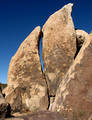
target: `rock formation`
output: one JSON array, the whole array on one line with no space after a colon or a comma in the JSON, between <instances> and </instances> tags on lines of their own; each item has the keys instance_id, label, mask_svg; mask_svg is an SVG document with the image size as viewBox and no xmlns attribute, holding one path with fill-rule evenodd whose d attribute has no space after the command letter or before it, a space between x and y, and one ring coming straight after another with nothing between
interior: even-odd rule
<instances>
[{"instance_id":1,"label":"rock formation","mask_svg":"<svg viewBox=\"0 0 92 120\"><path fill-rule=\"evenodd\" d=\"M20 46L16 53L12 58L10 62L8 73L8 86L3 91L6 95L5 100L1 92L0 95L0 117L7 117L7 115L10 115L10 103L12 112L15 117L6 120L13 120L11 119L18 120L77 120L77 118L80 120L92 120L92 34L88 35L85 31L81 30L75 30L71 15L73 5L71 3L64 6L63 8L51 15L44 25L42 32L39 26L34 29L31 33L23 42ZM41 66L38 48L39 48L39 42L41 39L43 36L43 49L42 53L44 65L44 71L41 70ZM14 114L18 113L26 114L19 117L14 115ZM49 108L50 111L45 111ZM57 111L60 112L61 113L57 113Z\"/></svg>"},{"instance_id":2,"label":"rock formation","mask_svg":"<svg viewBox=\"0 0 92 120\"><path fill-rule=\"evenodd\" d=\"M40 60L38 50L38 45L41 35L41 29L40 27L36 27L31 33L23 42L20 46L16 53L12 58L9 66L8 75L8 87L2 92L5 92L6 96L6 99L10 104L13 111L30 110L30 111L39 110L46 110L48 107L48 101L47 86L45 81L43 78L41 68Z\"/></svg>"},{"instance_id":3,"label":"rock formation","mask_svg":"<svg viewBox=\"0 0 92 120\"><path fill-rule=\"evenodd\" d=\"M73 62L76 51L76 36L74 26L71 15L72 7L73 5L71 4L67 4L69 5L65 5L63 8L56 12L52 15L48 19L43 27L43 59L45 68L44 71L47 80L49 91L50 96L55 96L56 91L61 80L64 78L65 74L72 63Z\"/></svg>"},{"instance_id":4,"label":"rock formation","mask_svg":"<svg viewBox=\"0 0 92 120\"><path fill-rule=\"evenodd\" d=\"M86 42L88 35L88 33L83 30L76 30L76 44L77 50L75 56L76 58L76 56L79 52L85 40Z\"/></svg>"},{"instance_id":5,"label":"rock formation","mask_svg":"<svg viewBox=\"0 0 92 120\"><path fill-rule=\"evenodd\" d=\"M78 118L80 113L82 113L82 116L80 117L85 117L81 119L85 120L83 119L87 120L87 118L92 112L92 35L89 35L87 39L84 43L82 47L73 64L70 68L65 77L61 82L56 94L55 102L53 104L50 108L50 110L55 111L66 111L71 113L71 112L75 113Z\"/></svg>"},{"instance_id":6,"label":"rock formation","mask_svg":"<svg viewBox=\"0 0 92 120\"><path fill-rule=\"evenodd\" d=\"M79 48L80 46L81 48L83 44L86 39L87 41L88 33L83 30L76 30L76 35Z\"/></svg>"}]
</instances>

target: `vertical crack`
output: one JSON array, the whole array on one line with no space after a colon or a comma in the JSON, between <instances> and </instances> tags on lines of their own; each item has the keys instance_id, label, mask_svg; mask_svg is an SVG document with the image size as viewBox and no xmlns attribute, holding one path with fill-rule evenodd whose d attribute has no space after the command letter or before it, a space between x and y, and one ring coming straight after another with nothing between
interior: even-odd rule
<instances>
[{"instance_id":1,"label":"vertical crack","mask_svg":"<svg viewBox=\"0 0 92 120\"><path fill-rule=\"evenodd\" d=\"M47 111L49 109L50 103L50 98L49 91L48 80L45 73L43 71L42 76L43 74L43 79L45 80L47 87L48 100L48 106Z\"/></svg>"},{"instance_id":2,"label":"vertical crack","mask_svg":"<svg viewBox=\"0 0 92 120\"><path fill-rule=\"evenodd\" d=\"M45 81L47 87L48 101L48 108L46 109L49 109L50 103L50 97L49 92L48 79L46 76L45 72L44 71L44 66L42 54L42 44L43 36L43 32L42 32L38 43L38 47L40 59L42 72L42 76Z\"/></svg>"},{"instance_id":3,"label":"vertical crack","mask_svg":"<svg viewBox=\"0 0 92 120\"><path fill-rule=\"evenodd\" d=\"M40 37L39 44L38 42L38 47L40 59L41 64L42 72L44 71L44 67L42 55L42 44L43 32Z\"/></svg>"}]
</instances>

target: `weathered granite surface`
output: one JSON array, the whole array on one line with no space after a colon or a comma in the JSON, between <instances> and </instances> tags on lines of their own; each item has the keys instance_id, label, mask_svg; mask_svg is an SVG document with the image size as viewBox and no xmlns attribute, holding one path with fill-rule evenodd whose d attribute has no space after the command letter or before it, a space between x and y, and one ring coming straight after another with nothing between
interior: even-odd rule
<instances>
[{"instance_id":1,"label":"weathered granite surface","mask_svg":"<svg viewBox=\"0 0 92 120\"><path fill-rule=\"evenodd\" d=\"M91 116L92 112L92 34L90 35L89 35L87 39L84 43L82 47L73 64L70 68L65 77L61 82L56 94L56 97L54 102L50 108L51 111L65 111L76 114L77 117L80 117L78 116L81 112L82 114L82 116L81 116L83 120L87 120L90 114Z\"/></svg>"},{"instance_id":2,"label":"weathered granite surface","mask_svg":"<svg viewBox=\"0 0 92 120\"><path fill-rule=\"evenodd\" d=\"M47 110L48 106L48 99L47 86L44 78L43 77L41 69L41 65L40 60L38 49L38 44L41 37L42 31L41 33L41 29L39 26L35 28L30 34L23 42L20 46L16 53L12 58L9 66L8 75L8 87L2 92L6 94L6 98L7 102L9 102L13 111L15 112L18 111L24 111L28 110L32 111L39 110Z\"/></svg>"},{"instance_id":3,"label":"weathered granite surface","mask_svg":"<svg viewBox=\"0 0 92 120\"><path fill-rule=\"evenodd\" d=\"M49 17L49 18L46 22L43 27L43 58L45 69L44 71L47 81L50 95L53 96L55 96L56 91L60 83L60 82L64 77L67 71L72 63L73 62L76 51L76 36L74 26L71 15L72 9L73 4L67 4L61 9L57 11Z\"/></svg>"}]
</instances>

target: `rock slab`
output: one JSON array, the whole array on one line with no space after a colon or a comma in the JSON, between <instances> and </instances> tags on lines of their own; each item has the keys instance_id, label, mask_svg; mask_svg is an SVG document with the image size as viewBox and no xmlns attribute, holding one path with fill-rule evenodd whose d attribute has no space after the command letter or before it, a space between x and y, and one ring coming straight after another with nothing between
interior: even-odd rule
<instances>
[{"instance_id":1,"label":"rock slab","mask_svg":"<svg viewBox=\"0 0 92 120\"><path fill-rule=\"evenodd\" d=\"M71 15L72 9L73 4L70 3L70 4L64 6L63 8L51 15L44 25L43 28L43 59L45 68L44 69L45 77L46 75L49 91L51 96L55 96L56 91L61 80L64 78L65 74L72 63L73 62L76 50L76 36L74 26Z\"/></svg>"},{"instance_id":2,"label":"rock slab","mask_svg":"<svg viewBox=\"0 0 92 120\"><path fill-rule=\"evenodd\" d=\"M65 111L74 113L77 117L84 117L81 119L86 120L87 120L90 115L92 112L92 34L90 35L89 35L87 39L84 43L82 47L73 64L70 68L65 77L61 82L56 94L56 97L54 102L51 107L50 105L50 110L55 111Z\"/></svg>"},{"instance_id":3,"label":"rock slab","mask_svg":"<svg viewBox=\"0 0 92 120\"><path fill-rule=\"evenodd\" d=\"M46 110L48 107L48 101L47 86L45 81L42 76L41 66L39 54L38 49L38 45L42 32L41 33L41 29L39 26L35 28L30 34L23 42L20 46L16 53L12 58L10 62L8 73L8 87L3 91L6 95L6 100L10 103L11 107L14 112L18 111L27 110L33 111L40 110Z\"/></svg>"}]
</instances>

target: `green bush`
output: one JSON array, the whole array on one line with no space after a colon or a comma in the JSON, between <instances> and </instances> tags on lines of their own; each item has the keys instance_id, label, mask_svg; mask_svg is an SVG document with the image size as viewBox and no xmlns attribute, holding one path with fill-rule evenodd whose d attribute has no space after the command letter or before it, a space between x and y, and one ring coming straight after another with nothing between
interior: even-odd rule
<instances>
[{"instance_id":1,"label":"green bush","mask_svg":"<svg viewBox=\"0 0 92 120\"><path fill-rule=\"evenodd\" d=\"M7 87L7 84L1 84L0 82L0 86L2 90Z\"/></svg>"}]
</instances>

